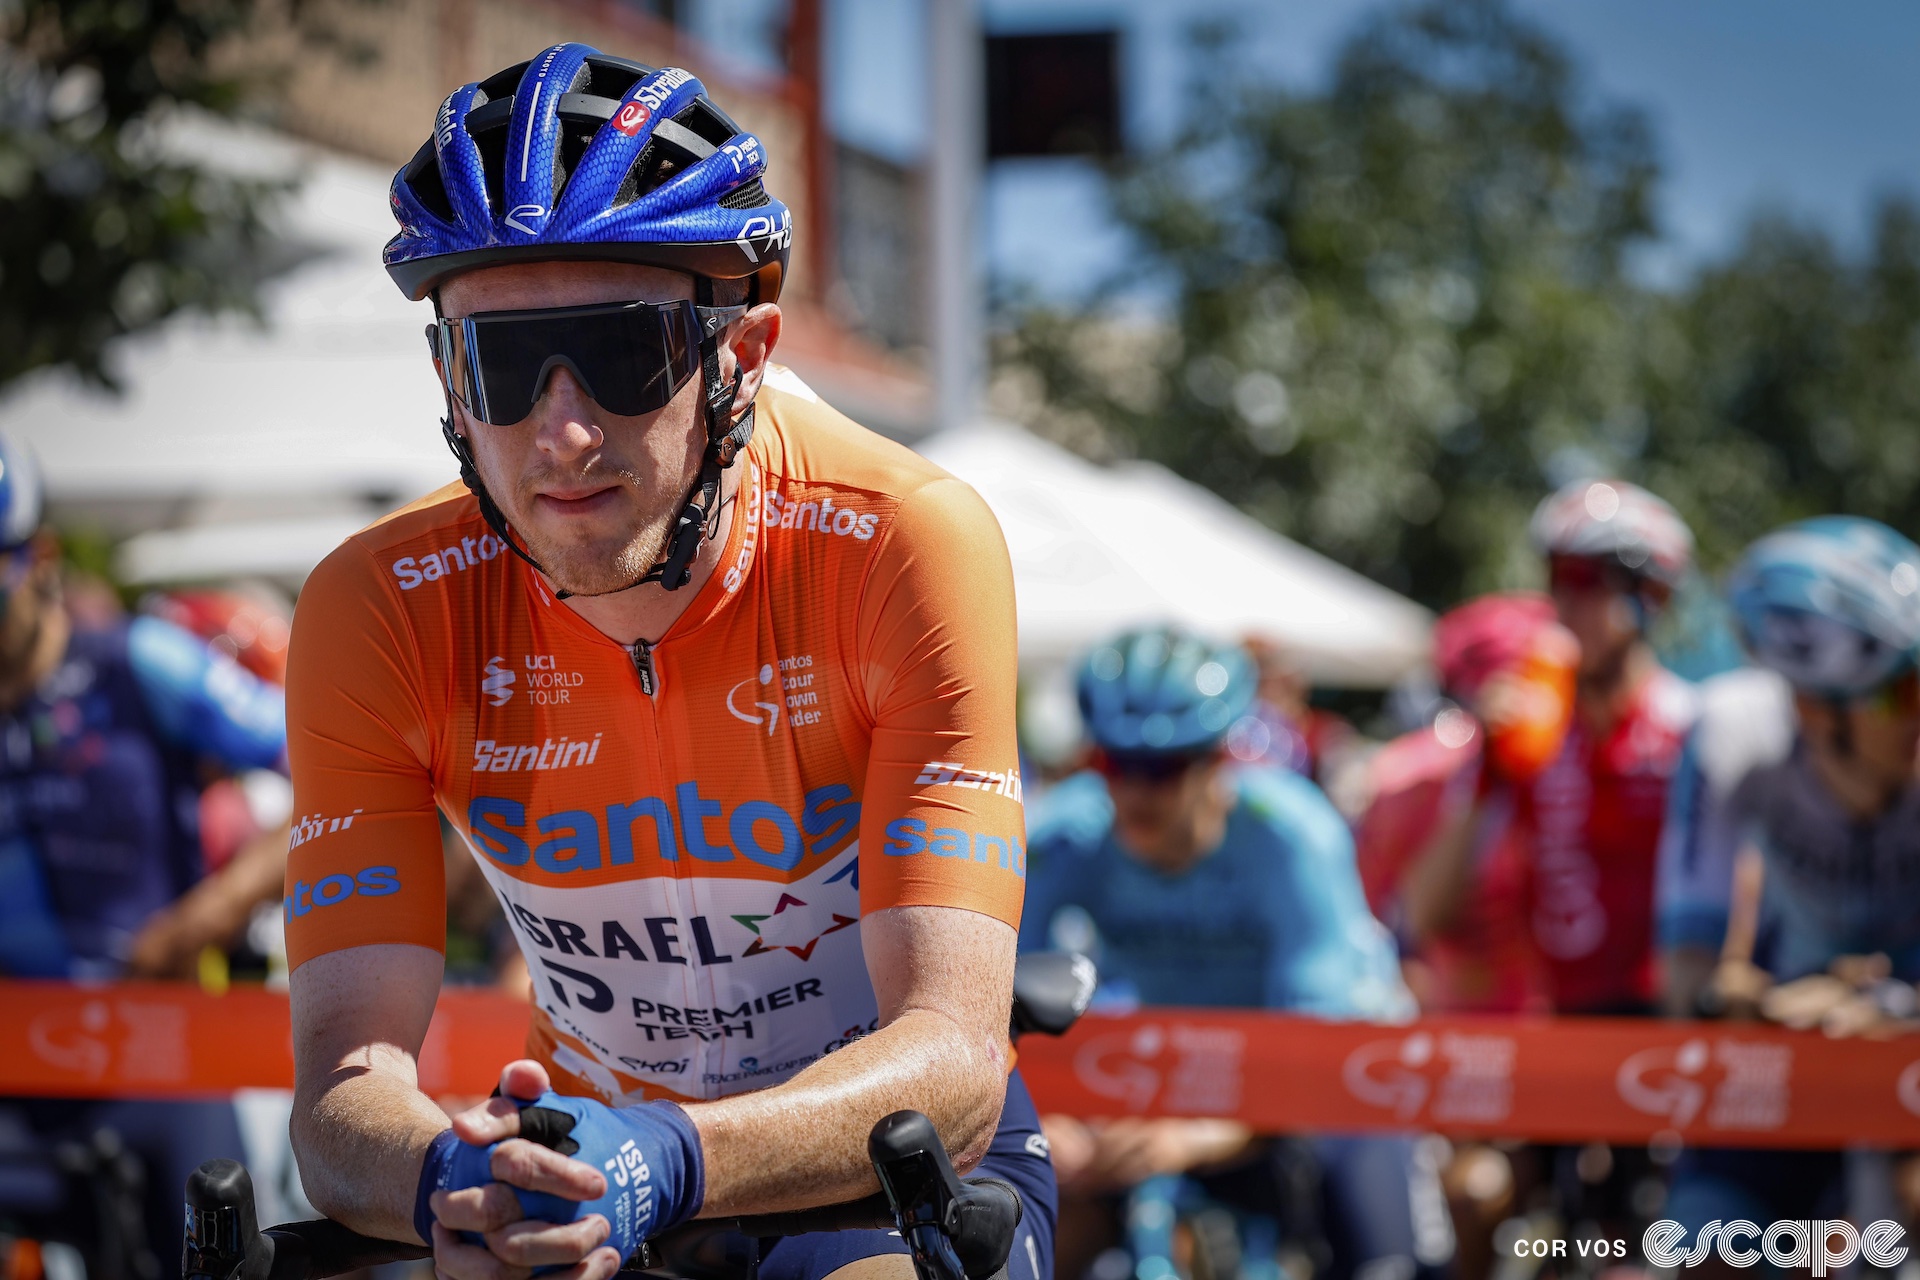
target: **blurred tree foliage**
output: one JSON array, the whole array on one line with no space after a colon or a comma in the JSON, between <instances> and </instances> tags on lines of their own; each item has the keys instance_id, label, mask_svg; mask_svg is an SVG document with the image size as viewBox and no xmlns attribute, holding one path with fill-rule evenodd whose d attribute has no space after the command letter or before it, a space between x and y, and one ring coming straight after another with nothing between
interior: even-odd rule
<instances>
[{"instance_id":1,"label":"blurred tree foliage","mask_svg":"<svg viewBox=\"0 0 1920 1280\"><path fill-rule=\"evenodd\" d=\"M1904 202L1885 206L1872 259L1851 265L1820 234L1777 221L1757 222L1737 256L1674 291L1648 289L1629 271L1630 256L1656 239L1650 206L1658 175L1650 129L1635 109L1592 100L1563 50L1497 0L1438 0L1374 16L1347 43L1325 93L1296 94L1221 72L1218 44L1181 136L1113 172L1112 205L1141 248L1129 278L1147 273L1169 285L1172 310L1165 328L1119 318L1108 304L1119 280L1078 311L1026 306L996 353L995 403L1084 453L1150 457L1209 487L1269 524L1436 606L1470 591L1539 580L1524 521L1548 485L1595 471L1638 478L1677 503L1693 522L1711 566L1778 521L1823 510L1857 510L1914 531L1920 502L1920 217Z\"/></svg>"},{"instance_id":2,"label":"blurred tree foliage","mask_svg":"<svg viewBox=\"0 0 1920 1280\"><path fill-rule=\"evenodd\" d=\"M250 309L270 239L261 219L278 187L202 164L167 147L166 124L185 107L230 116L269 82L273 68L222 66L220 47L267 22L302 24L325 36L297 0L0 0L0 386L39 366L67 366L92 382L114 385L108 351L115 338L146 328L183 309Z\"/></svg>"}]
</instances>

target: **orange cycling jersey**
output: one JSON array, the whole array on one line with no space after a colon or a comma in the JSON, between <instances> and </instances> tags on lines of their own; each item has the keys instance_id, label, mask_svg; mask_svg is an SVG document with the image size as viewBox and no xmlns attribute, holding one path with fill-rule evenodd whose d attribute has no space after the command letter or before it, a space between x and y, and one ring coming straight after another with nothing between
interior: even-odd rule
<instances>
[{"instance_id":1,"label":"orange cycling jersey","mask_svg":"<svg viewBox=\"0 0 1920 1280\"><path fill-rule=\"evenodd\" d=\"M1025 837L1015 735L1015 636L1011 568L997 523L975 492L912 453L854 426L781 369L763 391L720 564L660 641L626 647L590 626L494 537L465 490L451 485L354 536L314 571L301 596L292 639L288 706L297 813L285 903L291 964L343 948L390 942L444 948L444 869L436 806L462 834L503 905L535 979L530 1051L556 1073L556 1088L622 1103L648 1098L708 1099L776 1084L878 1024L857 924L863 913L902 905L960 906L1018 926L1025 876Z\"/></svg>"}]
</instances>

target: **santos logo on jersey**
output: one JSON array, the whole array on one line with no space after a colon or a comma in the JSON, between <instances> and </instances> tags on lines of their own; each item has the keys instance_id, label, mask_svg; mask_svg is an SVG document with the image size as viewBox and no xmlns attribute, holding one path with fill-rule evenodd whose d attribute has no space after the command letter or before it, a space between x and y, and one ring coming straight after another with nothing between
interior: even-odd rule
<instances>
[{"instance_id":1,"label":"santos logo on jersey","mask_svg":"<svg viewBox=\"0 0 1920 1280\"><path fill-rule=\"evenodd\" d=\"M475 796L468 806L469 835L475 847L503 868L528 864L556 874L632 864L649 839L659 859L676 862L682 854L701 861L724 862L739 856L784 872L797 867L806 853L823 854L835 851L858 831L860 806L845 783L816 788L805 795L800 819L773 802L749 800L729 808L702 795L697 780L675 786L671 806L665 797L644 796L597 810L566 810L529 819L523 802L503 797ZM709 839L715 827L725 831L732 843ZM534 845L525 833L529 827L543 839Z\"/></svg>"},{"instance_id":2,"label":"santos logo on jersey","mask_svg":"<svg viewBox=\"0 0 1920 1280\"><path fill-rule=\"evenodd\" d=\"M876 532L878 516L871 513L861 513L846 507L836 507L830 496L823 496L817 501L800 501L770 489L764 503L763 522L767 528L801 529L844 536L851 535L858 541L872 540Z\"/></svg>"}]
</instances>

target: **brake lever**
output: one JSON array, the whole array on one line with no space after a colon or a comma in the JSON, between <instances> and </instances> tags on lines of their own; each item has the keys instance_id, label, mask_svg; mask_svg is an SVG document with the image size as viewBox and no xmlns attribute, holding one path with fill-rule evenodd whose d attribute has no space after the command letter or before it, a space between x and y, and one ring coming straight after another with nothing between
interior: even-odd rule
<instances>
[{"instance_id":1,"label":"brake lever","mask_svg":"<svg viewBox=\"0 0 1920 1280\"><path fill-rule=\"evenodd\" d=\"M230 1158L206 1161L194 1171L187 1182L185 1224L181 1269L184 1280L266 1280L272 1259L271 1247L260 1236L251 1178L244 1166Z\"/></svg>"}]
</instances>

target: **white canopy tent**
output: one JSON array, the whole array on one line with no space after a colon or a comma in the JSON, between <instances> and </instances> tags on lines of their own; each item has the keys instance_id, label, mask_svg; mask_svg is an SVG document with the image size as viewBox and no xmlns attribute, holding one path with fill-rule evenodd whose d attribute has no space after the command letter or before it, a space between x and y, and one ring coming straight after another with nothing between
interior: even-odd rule
<instances>
[{"instance_id":1,"label":"white canopy tent","mask_svg":"<svg viewBox=\"0 0 1920 1280\"><path fill-rule=\"evenodd\" d=\"M1388 589L1270 530L1209 492L1154 464L1093 465L1014 426L983 424L927 438L918 447L924 455L978 489L1000 522L1013 561L1023 664L1052 665L1069 659L1100 639L1130 625L1173 621L1221 638L1259 633L1283 644L1315 683L1354 687L1382 687L1426 659L1431 615Z\"/></svg>"}]
</instances>

